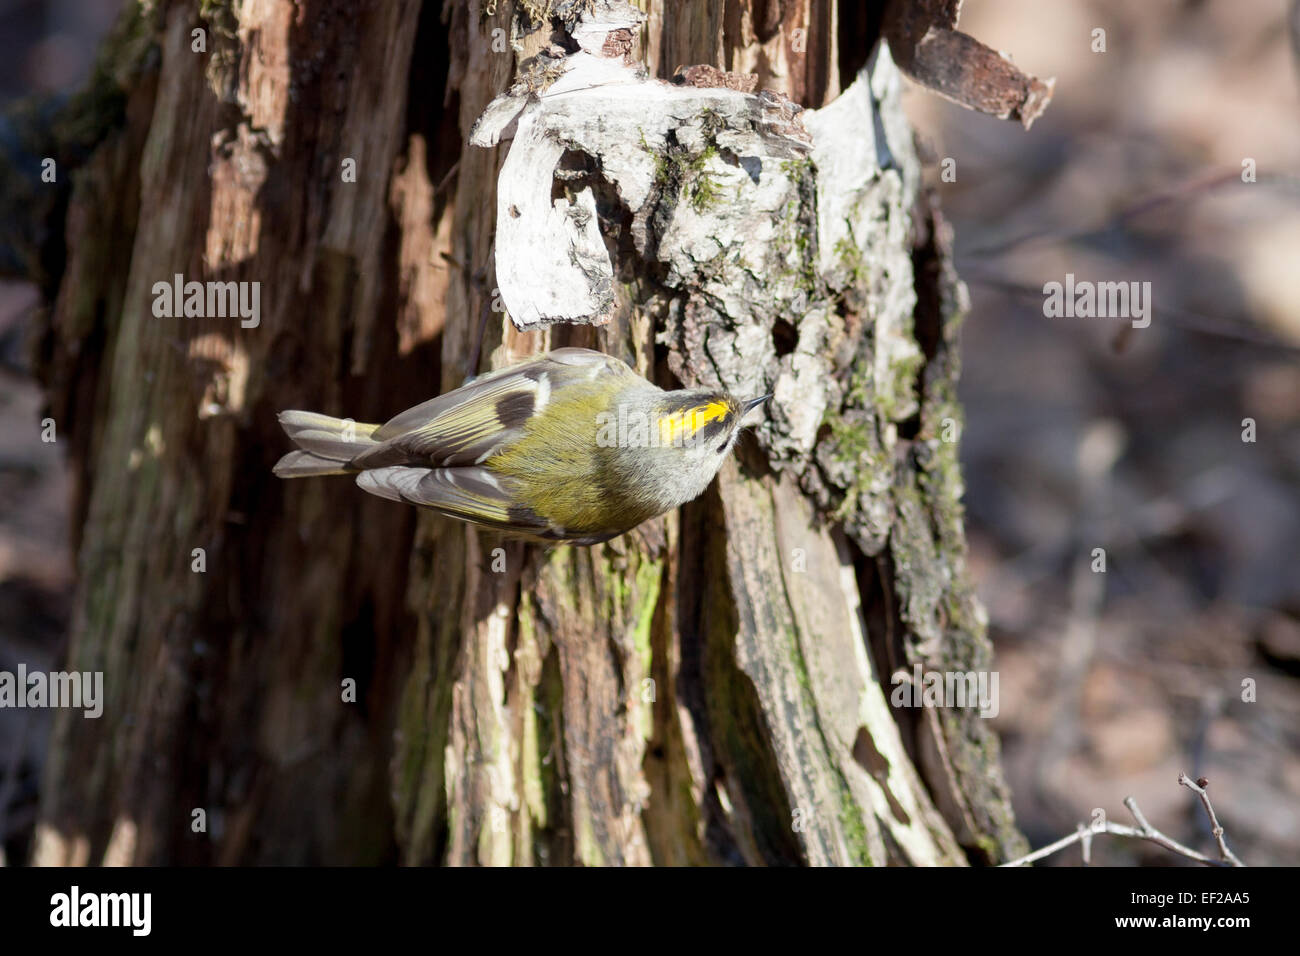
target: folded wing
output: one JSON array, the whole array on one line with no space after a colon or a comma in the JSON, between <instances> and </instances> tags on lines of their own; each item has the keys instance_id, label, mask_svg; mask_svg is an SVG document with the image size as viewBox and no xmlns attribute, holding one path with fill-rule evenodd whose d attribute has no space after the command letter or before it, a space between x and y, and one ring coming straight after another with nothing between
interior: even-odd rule
<instances>
[{"instance_id":1,"label":"folded wing","mask_svg":"<svg viewBox=\"0 0 1300 956\"><path fill-rule=\"evenodd\" d=\"M541 412L556 390L579 381L593 381L604 375L637 376L625 364L601 353L585 349L570 348L556 350L529 362L482 376L456 390L406 410L375 430L369 438L379 443L350 462L354 468L373 469L397 465L419 465L435 468L451 468L478 465L499 447L519 437L522 428L531 416Z\"/></svg>"},{"instance_id":2,"label":"folded wing","mask_svg":"<svg viewBox=\"0 0 1300 956\"><path fill-rule=\"evenodd\" d=\"M517 504L508 486L485 468L478 466L433 469L407 466L390 466L361 472L356 479L358 486L377 496L435 510L451 517L518 534L543 535L550 529L548 523L529 510Z\"/></svg>"}]
</instances>

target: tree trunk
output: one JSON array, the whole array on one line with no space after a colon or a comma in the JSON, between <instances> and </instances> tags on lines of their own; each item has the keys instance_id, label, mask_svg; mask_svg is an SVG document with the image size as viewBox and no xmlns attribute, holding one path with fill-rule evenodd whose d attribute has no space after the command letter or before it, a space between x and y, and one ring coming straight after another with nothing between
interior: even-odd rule
<instances>
[{"instance_id":1,"label":"tree trunk","mask_svg":"<svg viewBox=\"0 0 1300 956\"><path fill-rule=\"evenodd\" d=\"M451 3L260 0L129 10L93 82L120 95L77 99L62 114L90 118L56 144L76 167L45 284L52 301L39 346L42 375L77 478L78 575L68 669L104 671L107 703L99 721L61 711L51 745L33 859L37 862L588 864L800 863L943 864L998 860L1021 851L991 732L973 709L890 707L894 671L988 671L991 653L965 567L957 448L956 337L965 295L949 264L947 228L924 190L878 15L841 15L834 0L652 2L644 25L624 4L590 0ZM286 446L274 412L301 407L377 422L482 370L560 345L588 345L626 358L655 381L776 391L771 414L702 498L605 545L544 549L510 542L368 496L342 478L279 482L269 471ZM260 322L155 316L155 283L197 279L260 282ZM663 80L691 64L677 85L634 77L636 63Z\"/></svg>"}]
</instances>

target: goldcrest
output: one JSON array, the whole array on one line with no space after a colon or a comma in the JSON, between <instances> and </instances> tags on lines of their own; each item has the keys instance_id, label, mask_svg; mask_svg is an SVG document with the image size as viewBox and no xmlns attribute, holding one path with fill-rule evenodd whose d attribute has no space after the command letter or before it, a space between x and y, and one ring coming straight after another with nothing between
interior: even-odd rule
<instances>
[{"instance_id":1,"label":"goldcrest","mask_svg":"<svg viewBox=\"0 0 1300 956\"><path fill-rule=\"evenodd\" d=\"M739 436L745 415L771 396L741 402L715 388L663 391L616 358L587 349L562 348L477 378L455 390L408 409L380 426L303 411L282 411L278 419L299 450L286 454L273 469L282 478L355 473L357 485L374 495L430 509L454 518L526 539L592 544L610 539L699 496L710 483Z\"/></svg>"}]
</instances>

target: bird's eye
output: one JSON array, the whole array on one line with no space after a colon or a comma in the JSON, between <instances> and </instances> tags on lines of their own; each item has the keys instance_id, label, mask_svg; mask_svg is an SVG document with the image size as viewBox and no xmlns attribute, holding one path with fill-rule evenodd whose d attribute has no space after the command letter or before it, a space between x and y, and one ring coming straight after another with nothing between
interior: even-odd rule
<instances>
[{"instance_id":1,"label":"bird's eye","mask_svg":"<svg viewBox=\"0 0 1300 956\"><path fill-rule=\"evenodd\" d=\"M718 446L716 450L719 454L723 454L727 449L727 443L725 442Z\"/></svg>"}]
</instances>

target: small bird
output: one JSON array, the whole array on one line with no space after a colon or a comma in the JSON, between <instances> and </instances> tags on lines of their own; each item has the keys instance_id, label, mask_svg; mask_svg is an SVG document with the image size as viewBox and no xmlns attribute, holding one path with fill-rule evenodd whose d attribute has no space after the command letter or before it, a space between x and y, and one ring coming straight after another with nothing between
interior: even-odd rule
<instances>
[{"instance_id":1,"label":"small bird","mask_svg":"<svg viewBox=\"0 0 1300 956\"><path fill-rule=\"evenodd\" d=\"M588 349L563 348L479 377L457 389L402 412L382 425L362 424L307 411L283 411L277 418L298 449L285 455L273 469L280 478L353 474L363 490L514 536L540 541L595 544L620 535L646 520L687 503L705 491L740 434L745 415L772 396L740 402L718 389L661 390L616 358Z\"/></svg>"}]
</instances>

